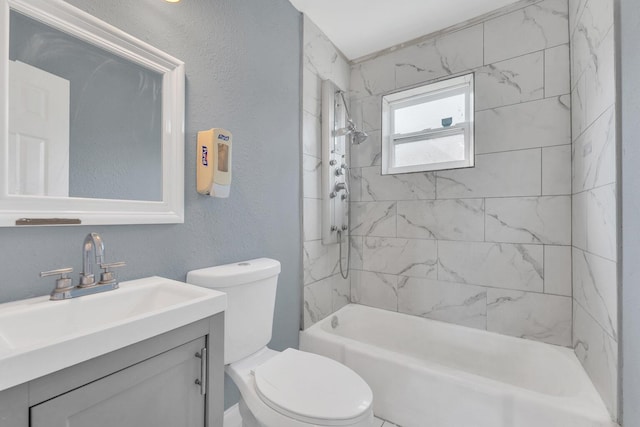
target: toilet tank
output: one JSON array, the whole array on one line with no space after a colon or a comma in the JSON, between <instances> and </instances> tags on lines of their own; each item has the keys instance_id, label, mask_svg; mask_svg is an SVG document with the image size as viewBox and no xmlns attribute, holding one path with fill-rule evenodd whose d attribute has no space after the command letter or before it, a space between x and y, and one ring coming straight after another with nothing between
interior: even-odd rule
<instances>
[{"instance_id":1,"label":"toilet tank","mask_svg":"<svg viewBox=\"0 0 640 427\"><path fill-rule=\"evenodd\" d=\"M214 289L227 294L227 308L225 312L224 351L225 365L238 361L256 352L267 345L271 339L277 283L278 276L281 270L281 264L276 260L265 258L251 260L190 271L187 275L187 283Z\"/></svg>"}]
</instances>

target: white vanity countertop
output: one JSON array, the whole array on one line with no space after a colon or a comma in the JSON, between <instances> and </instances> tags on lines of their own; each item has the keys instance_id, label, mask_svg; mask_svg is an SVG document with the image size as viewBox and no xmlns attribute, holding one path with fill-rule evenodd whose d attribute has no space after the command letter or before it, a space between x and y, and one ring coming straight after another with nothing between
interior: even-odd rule
<instances>
[{"instance_id":1,"label":"white vanity countertop","mask_svg":"<svg viewBox=\"0 0 640 427\"><path fill-rule=\"evenodd\" d=\"M226 294L209 289L155 276L121 283L119 289L62 301L50 301L47 296L0 304L0 391L26 382L197 321L224 311L227 305Z\"/></svg>"}]
</instances>

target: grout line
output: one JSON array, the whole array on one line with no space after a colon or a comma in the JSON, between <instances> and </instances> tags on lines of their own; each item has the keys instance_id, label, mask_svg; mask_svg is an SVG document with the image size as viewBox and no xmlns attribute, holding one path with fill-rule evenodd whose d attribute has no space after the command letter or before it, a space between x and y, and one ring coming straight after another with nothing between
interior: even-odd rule
<instances>
[{"instance_id":1,"label":"grout line","mask_svg":"<svg viewBox=\"0 0 640 427\"><path fill-rule=\"evenodd\" d=\"M471 283L458 282L439 278L436 279L428 277L410 276L403 274L399 274L361 269L354 269L354 271L367 272L367 273L394 276L399 279L402 278L407 278L428 281L451 283L465 287L474 287L495 290L513 292L518 292L560 298L565 298L572 299L571 295L567 295L555 293L546 293L542 291L534 290L513 288L499 287L500 286Z\"/></svg>"},{"instance_id":2,"label":"grout line","mask_svg":"<svg viewBox=\"0 0 640 427\"><path fill-rule=\"evenodd\" d=\"M482 60L483 66L486 66L486 37L485 33L486 31L486 27L485 25L486 21L483 21L482 24L482 33L483 41L482 39L483 57L483 62Z\"/></svg>"},{"instance_id":3,"label":"grout line","mask_svg":"<svg viewBox=\"0 0 640 427\"><path fill-rule=\"evenodd\" d=\"M487 200L485 197L483 200L482 198L483 212L483 220L484 218L483 225L484 229L483 230L483 242L487 242L486 236L487 222Z\"/></svg>"},{"instance_id":4,"label":"grout line","mask_svg":"<svg viewBox=\"0 0 640 427\"><path fill-rule=\"evenodd\" d=\"M540 53L544 56L545 50L553 49L564 45L568 45L568 42L564 43L561 43L557 45L550 46L539 49L518 54L514 56L499 60L485 65L478 68L483 68L492 65L501 64L499 63L511 61L516 59L520 59L524 57ZM543 63L544 65L544 58Z\"/></svg>"},{"instance_id":5,"label":"grout line","mask_svg":"<svg viewBox=\"0 0 640 427\"><path fill-rule=\"evenodd\" d=\"M613 109L614 116L618 114L616 110L616 104L614 103L605 108L604 111L591 121L588 126L584 129L582 131L575 139L573 139L574 135L573 134L573 129L571 129L572 135L572 144L576 143L589 131L590 131L600 119L611 110Z\"/></svg>"},{"instance_id":6,"label":"grout line","mask_svg":"<svg viewBox=\"0 0 640 427\"><path fill-rule=\"evenodd\" d=\"M544 149L540 147L540 172L541 170L540 179L541 177L540 184L540 195L543 196L544 194L544 185L543 187L544 179Z\"/></svg>"},{"instance_id":7,"label":"grout line","mask_svg":"<svg viewBox=\"0 0 640 427\"><path fill-rule=\"evenodd\" d=\"M547 248L548 245L543 245L542 262L542 272L543 288L543 292L544 294L548 294L546 291L547 287L546 266L546 261L545 263Z\"/></svg>"},{"instance_id":8,"label":"grout line","mask_svg":"<svg viewBox=\"0 0 640 427\"><path fill-rule=\"evenodd\" d=\"M398 210L397 205L398 207L398 201L395 201L395 229L394 238L397 238L398 236Z\"/></svg>"},{"instance_id":9,"label":"grout line","mask_svg":"<svg viewBox=\"0 0 640 427\"><path fill-rule=\"evenodd\" d=\"M569 143L550 145L541 146L527 147L513 149L500 151L488 152L480 153L476 153L476 156L497 155L498 154L516 152L528 150L533 150L543 148L559 147L564 146L569 146L573 144L569 142ZM459 170L457 169L448 169L451 170Z\"/></svg>"},{"instance_id":10,"label":"grout line","mask_svg":"<svg viewBox=\"0 0 640 427\"><path fill-rule=\"evenodd\" d=\"M475 113L485 112L489 111L509 108L526 104L532 104L538 102L547 101L571 95L571 92L567 92L567 93L555 95L547 97L543 97L532 99L522 101L508 104L498 105L493 107L480 109L476 109Z\"/></svg>"},{"instance_id":11,"label":"grout line","mask_svg":"<svg viewBox=\"0 0 640 427\"><path fill-rule=\"evenodd\" d=\"M600 322L580 303L577 299L573 299L573 302L582 308L582 309L592 320L597 325L602 329L602 332L604 332L606 336L613 340L614 342L618 342L616 338L614 338ZM611 314L607 312L608 315Z\"/></svg>"},{"instance_id":12,"label":"grout line","mask_svg":"<svg viewBox=\"0 0 640 427\"><path fill-rule=\"evenodd\" d=\"M401 236L396 237L392 236L368 235L352 235L356 237L386 239L408 240L413 241L417 240L420 241L434 241L455 243L472 245L483 244L495 245L497 244L502 245L525 246L533 247L544 246L574 247L590 254L612 262L616 262L602 256L577 247L567 243L549 242L538 243L536 242L521 242L505 241L483 240L460 240L441 238L436 239L407 237ZM321 240L315 240L312 242L317 242Z\"/></svg>"},{"instance_id":13,"label":"grout line","mask_svg":"<svg viewBox=\"0 0 640 427\"><path fill-rule=\"evenodd\" d=\"M546 71L546 62L547 50L550 48L547 48L542 51L542 69L543 89L543 98L547 100L547 92ZM570 87L569 89L569 94L570 92Z\"/></svg>"},{"instance_id":14,"label":"grout line","mask_svg":"<svg viewBox=\"0 0 640 427\"><path fill-rule=\"evenodd\" d=\"M571 196L581 195L587 193L594 191L592 190L597 190L602 189L609 186L613 186L618 185L616 181L608 183L602 184L598 186L585 189L575 193L572 193Z\"/></svg>"},{"instance_id":15,"label":"grout line","mask_svg":"<svg viewBox=\"0 0 640 427\"><path fill-rule=\"evenodd\" d=\"M599 259L613 263L618 263L618 261L617 260L613 260L601 255L597 254L586 249L581 248L577 246L572 245L571 247L581 251L592 256L599 258Z\"/></svg>"},{"instance_id":16,"label":"grout line","mask_svg":"<svg viewBox=\"0 0 640 427\"><path fill-rule=\"evenodd\" d=\"M413 202L417 203L454 201L459 200L467 201L489 199L504 199L543 198L541 197L547 198L570 197L573 195L584 193L591 190L585 190L582 192L573 194L569 193L557 194L546 194L542 195L538 194L510 195L503 196L485 195L478 195L466 197L451 197L423 199L405 199L375 200L352 201L352 203L381 203L404 202ZM611 183L593 188L598 189L616 183ZM321 200L319 199L311 199L314 200Z\"/></svg>"},{"instance_id":17,"label":"grout line","mask_svg":"<svg viewBox=\"0 0 640 427\"><path fill-rule=\"evenodd\" d=\"M440 279L440 264L439 260L440 260L439 246L439 242L440 241L436 240L436 277L439 281Z\"/></svg>"}]
</instances>

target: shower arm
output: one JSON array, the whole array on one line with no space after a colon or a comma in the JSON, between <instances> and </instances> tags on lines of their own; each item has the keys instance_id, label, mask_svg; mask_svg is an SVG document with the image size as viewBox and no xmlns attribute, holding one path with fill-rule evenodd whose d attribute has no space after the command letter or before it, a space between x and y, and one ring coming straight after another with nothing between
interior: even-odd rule
<instances>
[{"instance_id":1,"label":"shower arm","mask_svg":"<svg viewBox=\"0 0 640 427\"><path fill-rule=\"evenodd\" d=\"M350 112L348 108L346 100L344 96L344 91L340 90L338 92L340 95L342 99L346 114L349 122L353 123L352 116L351 118Z\"/></svg>"}]
</instances>

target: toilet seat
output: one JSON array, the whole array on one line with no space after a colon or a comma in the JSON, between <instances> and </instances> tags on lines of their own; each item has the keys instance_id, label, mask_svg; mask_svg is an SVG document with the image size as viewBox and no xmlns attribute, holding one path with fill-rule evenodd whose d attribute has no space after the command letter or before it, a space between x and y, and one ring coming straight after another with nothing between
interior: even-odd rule
<instances>
[{"instance_id":1,"label":"toilet seat","mask_svg":"<svg viewBox=\"0 0 640 427\"><path fill-rule=\"evenodd\" d=\"M287 349L253 369L255 389L262 401L272 409L291 418L311 424L331 426L350 425L357 419L368 416L372 403L372 393L365 381L349 368L329 358L293 349Z\"/></svg>"}]
</instances>

